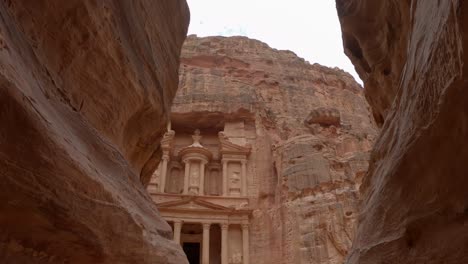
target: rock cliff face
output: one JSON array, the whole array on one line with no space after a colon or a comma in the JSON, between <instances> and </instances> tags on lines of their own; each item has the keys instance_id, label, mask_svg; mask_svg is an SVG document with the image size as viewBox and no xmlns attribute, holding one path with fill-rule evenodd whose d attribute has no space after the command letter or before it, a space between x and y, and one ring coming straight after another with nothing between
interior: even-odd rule
<instances>
[{"instance_id":1,"label":"rock cliff face","mask_svg":"<svg viewBox=\"0 0 468 264\"><path fill-rule=\"evenodd\" d=\"M364 199L357 237L348 263L468 263L466 251L468 240L467 210L468 206L466 167L468 152L465 142L468 135L468 84L468 38L468 3L464 1L435 1L413 0L408 1L338 0L337 7L342 26L345 49L365 83L365 91L376 118L383 127L372 154L372 160L369 171L362 186Z\"/></svg>"},{"instance_id":2,"label":"rock cliff face","mask_svg":"<svg viewBox=\"0 0 468 264\"><path fill-rule=\"evenodd\" d=\"M188 8L185 1L165 0L106 1L76 0L59 1L35 0L0 1L0 201L0 257L3 263L187 263L180 248L170 241L170 228L160 217L140 181L145 182L157 163L159 141L165 128L169 106L176 92L180 49L185 37L189 16Z\"/></svg>"},{"instance_id":3,"label":"rock cliff face","mask_svg":"<svg viewBox=\"0 0 468 264\"><path fill-rule=\"evenodd\" d=\"M251 263L342 263L352 242L357 214L358 188L361 179L367 170L368 154L376 134L376 130L361 88L350 75L338 69L332 69L315 64L311 65L289 51L278 51L261 42L243 37L217 37L199 38L190 35L184 44L181 61L179 89L171 111L173 128L177 133L182 126L191 130L198 128L207 130L221 128L223 121L241 121L242 125L233 129L253 147L249 160L249 195L254 208L251 224ZM233 141L236 135L229 135Z\"/></svg>"}]
</instances>

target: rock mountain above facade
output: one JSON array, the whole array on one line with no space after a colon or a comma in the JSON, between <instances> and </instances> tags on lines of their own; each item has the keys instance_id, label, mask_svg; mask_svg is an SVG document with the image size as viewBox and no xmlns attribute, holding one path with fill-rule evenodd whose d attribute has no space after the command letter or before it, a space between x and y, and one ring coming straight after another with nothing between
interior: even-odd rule
<instances>
[{"instance_id":1,"label":"rock mountain above facade","mask_svg":"<svg viewBox=\"0 0 468 264\"><path fill-rule=\"evenodd\" d=\"M358 188L367 168L369 157L368 153L376 135L376 130L361 88L348 73L341 70L308 63L291 52L272 49L264 43L244 37L212 37L200 38L189 35L182 49L178 91L171 112L171 128L175 133L174 145L168 149L168 164L165 170L166 188L167 192L184 194L183 181L170 183L172 177L179 177L183 164L179 157L179 150L191 144L190 136L198 128L203 136L201 143L212 151L213 156L204 167L221 166L221 156L217 156L218 133L222 132L224 138L237 145L250 147L246 170L247 178L246 201L242 208L252 211L249 224L250 263L343 263L354 235L359 197ZM236 226L229 228L231 237L229 259L242 259L241 253L234 252L240 242L236 242ZM185 232L199 233L201 238L202 228L192 224L178 226L178 240L184 240ZM150 185L159 202L174 194L162 195ZM205 184L204 193L200 194L198 186L195 192L200 195L207 195L209 186ZM207 168L204 178L209 179L212 173ZM212 201L217 200L209 195L200 198ZM219 227L211 228L211 233L217 233ZM231 173L236 167L225 168ZM223 191L209 191L218 195ZM218 257L210 253L211 260ZM220 238L213 234L211 240ZM164 211L169 210L164 202Z\"/></svg>"}]
</instances>

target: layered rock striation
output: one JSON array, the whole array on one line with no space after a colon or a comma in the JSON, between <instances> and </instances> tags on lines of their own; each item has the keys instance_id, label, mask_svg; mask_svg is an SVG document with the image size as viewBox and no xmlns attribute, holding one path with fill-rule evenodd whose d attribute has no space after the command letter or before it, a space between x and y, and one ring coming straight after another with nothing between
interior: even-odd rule
<instances>
[{"instance_id":1,"label":"layered rock striation","mask_svg":"<svg viewBox=\"0 0 468 264\"><path fill-rule=\"evenodd\" d=\"M348 73L336 68L332 69L316 64L311 65L291 52L272 49L262 42L242 37L213 37L201 38L189 36L184 45L181 57L179 89L171 111L172 128L179 133L201 129L202 134L224 129L225 135L233 142L250 146L251 150L248 163L248 194L253 211L250 228L250 263L343 263L352 242L357 217L358 191L361 180L367 169L370 149L377 131L361 88Z\"/></svg>"},{"instance_id":2,"label":"layered rock striation","mask_svg":"<svg viewBox=\"0 0 468 264\"><path fill-rule=\"evenodd\" d=\"M342 27L345 50L364 82L366 95L378 123L382 125L382 131L376 142L369 171L361 188L364 194L358 232L348 263L467 263L466 246L468 242L467 210L468 206L467 192L466 161L468 154L464 143L468 134L466 122L468 115L467 96L468 3L461 1L431 1L415 0L407 1L337 0L337 7Z\"/></svg>"},{"instance_id":3,"label":"layered rock striation","mask_svg":"<svg viewBox=\"0 0 468 264\"><path fill-rule=\"evenodd\" d=\"M159 159L159 142L165 129L169 108L177 87L180 48L186 36L189 14L185 1L144 0L128 1L49 1L43 0L31 1L1 1L0 7L0 201L0 257L3 263L186 263L185 257L179 247L170 241L171 228L160 218L141 182L147 182Z\"/></svg>"}]
</instances>

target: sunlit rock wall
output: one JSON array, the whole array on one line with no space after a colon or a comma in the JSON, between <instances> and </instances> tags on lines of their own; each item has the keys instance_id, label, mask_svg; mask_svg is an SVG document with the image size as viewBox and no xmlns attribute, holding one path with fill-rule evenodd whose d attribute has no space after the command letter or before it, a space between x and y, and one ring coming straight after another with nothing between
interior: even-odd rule
<instances>
[{"instance_id":1,"label":"sunlit rock wall","mask_svg":"<svg viewBox=\"0 0 468 264\"><path fill-rule=\"evenodd\" d=\"M435 1L413 0L408 1L338 0L337 7L342 26L345 51L353 62L365 85L365 92L377 122L383 126L372 153L370 168L361 188L363 192L362 212L356 239L348 263L468 263L467 245L468 239L467 211L468 205L466 166L468 151L465 144L468 134L467 53L468 2L464 1Z\"/></svg>"}]
</instances>

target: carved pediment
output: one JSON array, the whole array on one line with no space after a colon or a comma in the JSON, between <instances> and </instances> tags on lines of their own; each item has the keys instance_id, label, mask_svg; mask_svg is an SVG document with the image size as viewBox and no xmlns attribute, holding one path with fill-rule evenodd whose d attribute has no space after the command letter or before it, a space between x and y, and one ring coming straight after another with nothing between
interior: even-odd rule
<instances>
[{"instance_id":1,"label":"carved pediment","mask_svg":"<svg viewBox=\"0 0 468 264\"><path fill-rule=\"evenodd\" d=\"M244 146L242 146L232 143L224 133L225 132L219 132L220 149L220 153L223 154L232 154L245 155L245 156L249 155L251 150L251 146L250 145Z\"/></svg>"},{"instance_id":2,"label":"carved pediment","mask_svg":"<svg viewBox=\"0 0 468 264\"><path fill-rule=\"evenodd\" d=\"M206 210L227 211L231 211L235 209L231 208L220 205L205 201L195 196L191 196L180 200L174 201L165 202L157 204L158 209L176 209L199 210Z\"/></svg>"}]
</instances>

